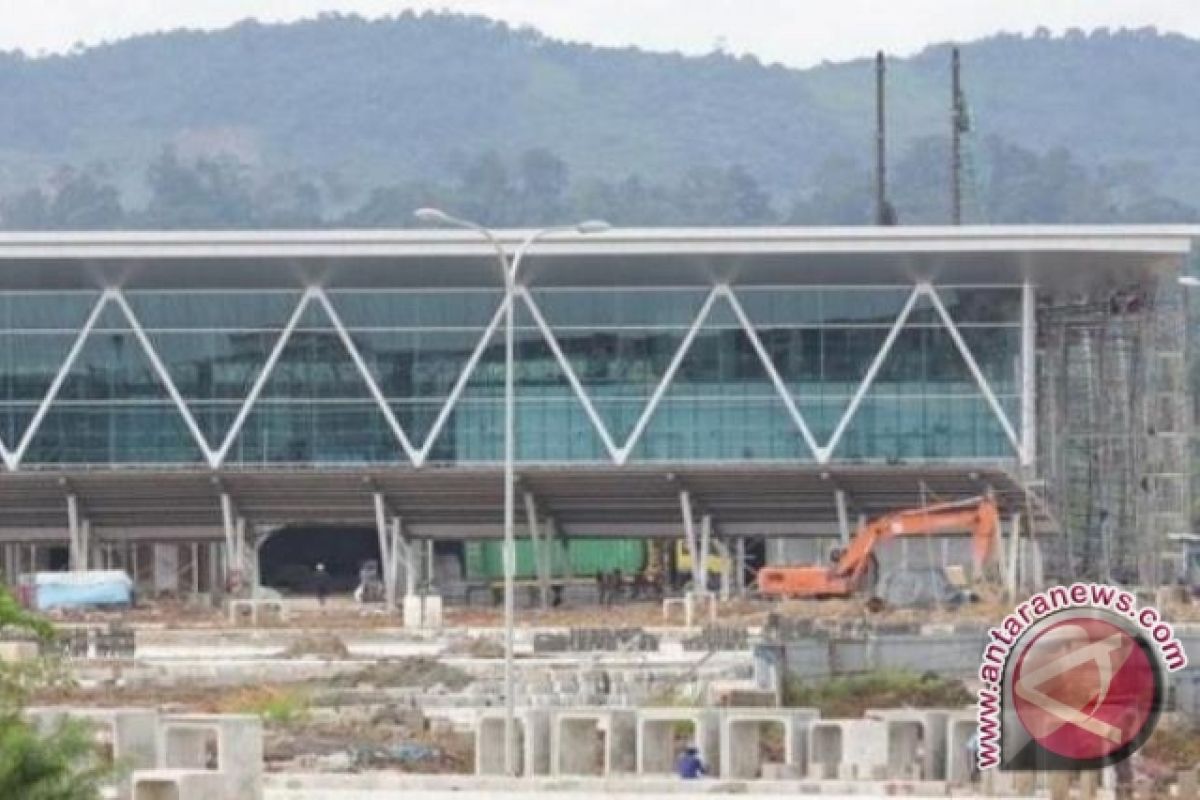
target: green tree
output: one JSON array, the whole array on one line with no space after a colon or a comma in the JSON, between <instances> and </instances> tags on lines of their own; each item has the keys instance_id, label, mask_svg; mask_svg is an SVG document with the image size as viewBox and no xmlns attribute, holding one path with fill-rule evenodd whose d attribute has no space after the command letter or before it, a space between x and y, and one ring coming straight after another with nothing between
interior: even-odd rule
<instances>
[{"instance_id":1,"label":"green tree","mask_svg":"<svg viewBox=\"0 0 1200 800\"><path fill-rule=\"evenodd\" d=\"M42 230L51 227L50 220L49 199L41 188L30 188L6 197L0 202L0 219L7 230Z\"/></svg>"},{"instance_id":2,"label":"green tree","mask_svg":"<svg viewBox=\"0 0 1200 800\"><path fill-rule=\"evenodd\" d=\"M166 148L147 170L147 181L150 195L144 218L147 225L160 228L222 229L251 227L256 224L255 207L251 188L244 165L232 157L200 158L190 162L182 160L172 148Z\"/></svg>"},{"instance_id":3,"label":"green tree","mask_svg":"<svg viewBox=\"0 0 1200 800\"><path fill-rule=\"evenodd\" d=\"M568 166L559 156L544 148L536 148L525 152L520 158L514 199L518 216L515 221L519 224L530 225L540 225L564 222L568 211L567 196L570 180Z\"/></svg>"},{"instance_id":4,"label":"green tree","mask_svg":"<svg viewBox=\"0 0 1200 800\"><path fill-rule=\"evenodd\" d=\"M22 713L31 691L49 681L60 680L59 676L42 661L29 664L16 663L0 665L0 797L27 800L98 800L102 784L112 775L114 766L103 762L98 756L89 728L81 723L65 719L47 729L39 729L24 718ZM6 589L0 588L0 630L24 632L43 639L53 636L53 629L45 620L23 609Z\"/></svg>"},{"instance_id":5,"label":"green tree","mask_svg":"<svg viewBox=\"0 0 1200 800\"><path fill-rule=\"evenodd\" d=\"M125 215L117 189L90 170L78 170L68 167L58 171L51 183L54 193L48 209L50 227L62 230L85 230L118 228L123 223Z\"/></svg>"}]
</instances>

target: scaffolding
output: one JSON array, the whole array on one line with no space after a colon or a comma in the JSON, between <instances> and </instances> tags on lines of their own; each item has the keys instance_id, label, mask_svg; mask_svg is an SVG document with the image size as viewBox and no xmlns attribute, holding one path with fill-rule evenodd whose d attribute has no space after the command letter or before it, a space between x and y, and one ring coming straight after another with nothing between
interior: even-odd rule
<instances>
[{"instance_id":1,"label":"scaffolding","mask_svg":"<svg viewBox=\"0 0 1200 800\"><path fill-rule=\"evenodd\" d=\"M1060 579L1082 579L1155 587L1174 579L1163 567L1170 534L1190 531L1190 408L1188 398L1184 299L1171 278L1158 283L1072 297L1050 296L1040 298L1038 313L1039 380L1041 461L1047 499L1063 533L1047 552L1047 572Z\"/></svg>"}]
</instances>

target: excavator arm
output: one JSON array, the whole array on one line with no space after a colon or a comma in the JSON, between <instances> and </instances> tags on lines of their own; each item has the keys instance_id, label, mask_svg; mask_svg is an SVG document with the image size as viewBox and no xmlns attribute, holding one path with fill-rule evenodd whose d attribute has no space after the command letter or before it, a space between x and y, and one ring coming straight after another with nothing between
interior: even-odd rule
<instances>
[{"instance_id":1,"label":"excavator arm","mask_svg":"<svg viewBox=\"0 0 1200 800\"><path fill-rule=\"evenodd\" d=\"M981 497L968 500L940 504L897 512L869 522L860 529L834 568L834 573L842 577L861 578L875 549L880 543L897 537L915 535L933 535L954 531L969 531L972 535L974 560L977 571L983 565L990 553L999 531L999 515L994 500Z\"/></svg>"},{"instance_id":2,"label":"excavator arm","mask_svg":"<svg viewBox=\"0 0 1200 800\"><path fill-rule=\"evenodd\" d=\"M970 532L973 540L973 555L977 571L985 563L999 535L999 512L994 500L988 497L975 497L965 500L938 504L895 512L868 522L860 528L846 549L831 568L815 566L774 566L760 570L758 580L760 592L768 596L801 597L847 597L858 588L871 563L875 549L880 543L900 536L927 535L964 531Z\"/></svg>"}]
</instances>

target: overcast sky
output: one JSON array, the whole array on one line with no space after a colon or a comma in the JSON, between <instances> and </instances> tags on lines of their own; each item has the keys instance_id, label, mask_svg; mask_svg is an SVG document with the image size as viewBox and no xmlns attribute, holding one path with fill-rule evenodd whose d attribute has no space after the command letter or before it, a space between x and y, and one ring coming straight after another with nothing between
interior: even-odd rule
<instances>
[{"instance_id":1,"label":"overcast sky","mask_svg":"<svg viewBox=\"0 0 1200 800\"><path fill-rule=\"evenodd\" d=\"M537 28L554 37L606 45L636 45L650 49L705 53L718 45L734 53L752 52L764 60L803 66L826 60L842 60L869 54L880 48L902 56L933 42L973 39L1000 31L1029 32L1042 25L1056 32L1071 28L1155 26L1200 38L1200 2L1196 0L441 0L437 2L388 0L0 0L5 11L0 29L0 48L31 51L64 51L77 42L94 43L139 33L178 27L220 28L250 16L263 20L292 20L332 10L379 16L407 9L444 9L481 14Z\"/></svg>"}]
</instances>

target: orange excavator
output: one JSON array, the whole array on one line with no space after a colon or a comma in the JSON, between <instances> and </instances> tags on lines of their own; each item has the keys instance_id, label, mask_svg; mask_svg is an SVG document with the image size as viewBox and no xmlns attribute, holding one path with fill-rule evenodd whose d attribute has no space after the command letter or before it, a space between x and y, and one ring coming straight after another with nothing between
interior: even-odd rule
<instances>
[{"instance_id":1,"label":"orange excavator","mask_svg":"<svg viewBox=\"0 0 1200 800\"><path fill-rule=\"evenodd\" d=\"M946 533L966 531L972 534L973 554L977 573L985 563L999 536L999 513L995 501L987 497L975 497L969 499L937 504L894 512L868 522L859 529L846 549L835 557L835 562L830 568L817 565L763 567L758 574L758 587L762 596L780 598L848 598L862 586L868 574L878 570L874 551L877 545L895 537Z\"/></svg>"}]
</instances>

